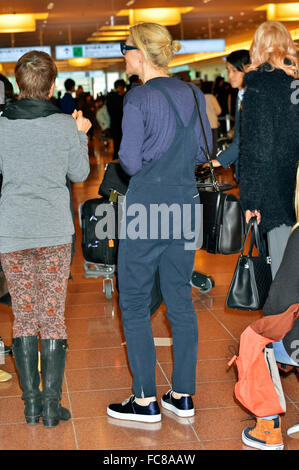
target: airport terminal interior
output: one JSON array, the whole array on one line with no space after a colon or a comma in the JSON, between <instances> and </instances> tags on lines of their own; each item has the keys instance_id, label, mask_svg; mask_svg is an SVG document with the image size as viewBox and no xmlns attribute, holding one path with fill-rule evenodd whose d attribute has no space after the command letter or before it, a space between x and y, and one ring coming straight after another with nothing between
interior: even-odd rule
<instances>
[{"instance_id":1,"label":"airport terminal interior","mask_svg":"<svg viewBox=\"0 0 299 470\"><path fill-rule=\"evenodd\" d=\"M121 402L131 394L132 378L129 367L114 276L97 273L91 278L86 272L81 244L82 238L79 209L86 200L100 197L98 191L108 162L112 160L113 140L103 133L95 120L93 132L89 136L90 174L85 182L72 184L76 234L75 251L68 287L65 312L69 347L61 403L71 411L71 419L47 430L41 425L27 426L24 416L24 403L13 356L8 354L0 368L11 375L10 380L0 382L0 450L251 450L241 442L242 429L254 424L253 416L235 399L234 392L237 376L235 363L230 368L227 363L238 350L240 335L249 324L261 317L263 311L235 310L226 307L226 297L239 255L215 255L202 250L196 252L194 270L208 276L213 282L205 288L192 287L192 299L197 318L199 335L196 392L193 398L196 411L193 417L181 418L166 410L162 410L162 421L158 423L141 423L115 419L106 415L107 404ZM295 41L299 40L299 5L275 1L270 4L256 0L233 1L227 0L88 0L84 2L77 0L10 0L0 5L0 72L10 80L17 96L18 91L14 76L15 63L21 55L31 49L40 48L51 54L58 68L54 99L64 96L64 80L71 78L90 100L89 112L96 114L98 99L111 91L116 80L123 79L129 84L118 43L127 39L130 26L139 21L157 22L167 26L173 38L182 41L186 50L174 57L169 67L169 74L198 85L205 81L214 82L220 76L227 82L225 59L230 52L239 49L249 49L256 28L267 19L277 19L285 24ZM170 389L173 362L171 329L166 316L166 308L163 302L151 319L157 354L156 376L158 399ZM299 387L296 372L280 374L288 410L282 417L282 431L286 450L299 450L299 441L286 436L286 428L299 421ZM0 335L5 345L12 345L12 306L4 301L0 306ZM222 116L219 146L227 147L232 140L234 121L230 105ZM233 167L227 170L216 168L218 182L231 184L231 193L239 195Z\"/></svg>"}]
</instances>

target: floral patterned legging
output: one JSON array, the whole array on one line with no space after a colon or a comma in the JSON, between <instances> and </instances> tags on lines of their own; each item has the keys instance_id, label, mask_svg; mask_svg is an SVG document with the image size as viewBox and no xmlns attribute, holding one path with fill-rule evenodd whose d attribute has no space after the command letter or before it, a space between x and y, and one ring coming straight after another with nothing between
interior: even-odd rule
<instances>
[{"instance_id":1,"label":"floral patterned legging","mask_svg":"<svg viewBox=\"0 0 299 470\"><path fill-rule=\"evenodd\" d=\"M34 336L39 332L43 339L67 339L64 315L66 294L70 269L71 251L71 244L62 245L23 250L1 254L1 263L7 282L12 301L12 308L14 316L13 337Z\"/></svg>"}]
</instances>

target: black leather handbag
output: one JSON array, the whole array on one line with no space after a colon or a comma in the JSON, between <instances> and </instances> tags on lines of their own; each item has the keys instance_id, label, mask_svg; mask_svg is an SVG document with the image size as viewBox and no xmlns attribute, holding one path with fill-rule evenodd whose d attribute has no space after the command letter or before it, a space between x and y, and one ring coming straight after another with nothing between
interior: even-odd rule
<instances>
[{"instance_id":1,"label":"black leather handbag","mask_svg":"<svg viewBox=\"0 0 299 470\"><path fill-rule=\"evenodd\" d=\"M119 160L113 160L106 165L103 179L100 185L98 193L102 196L108 199L112 200L112 202L116 202L118 194L123 196L126 194L130 179L130 177L122 168L120 164Z\"/></svg>"},{"instance_id":2,"label":"black leather handbag","mask_svg":"<svg viewBox=\"0 0 299 470\"><path fill-rule=\"evenodd\" d=\"M209 163L210 174L209 183L201 180L197 181L197 185L203 209L203 236L201 249L213 254L224 254L226 255L240 253L242 249L245 230L245 216L239 198L232 194L224 192L234 187L231 185L218 183L212 164L200 111L196 95L191 85L190 87L194 95L205 144L205 149L201 148Z\"/></svg>"},{"instance_id":3,"label":"black leather handbag","mask_svg":"<svg viewBox=\"0 0 299 470\"><path fill-rule=\"evenodd\" d=\"M256 217L252 217L248 224L245 239L241 253L239 257L232 281L227 295L226 302L227 307L234 309L253 310L258 310L262 309L267 298L272 281L271 266L271 260L267 255L265 245L260 235L259 228L257 222ZM248 255L244 255L244 250L250 231L251 233L251 240ZM258 256L252 256L254 243L257 246Z\"/></svg>"}]
</instances>

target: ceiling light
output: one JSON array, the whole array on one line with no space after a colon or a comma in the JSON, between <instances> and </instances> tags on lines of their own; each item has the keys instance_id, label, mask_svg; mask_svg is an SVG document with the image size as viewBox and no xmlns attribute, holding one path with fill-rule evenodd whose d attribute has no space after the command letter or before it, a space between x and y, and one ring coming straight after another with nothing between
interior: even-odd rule
<instances>
[{"instance_id":1,"label":"ceiling light","mask_svg":"<svg viewBox=\"0 0 299 470\"><path fill-rule=\"evenodd\" d=\"M112 26L108 25L106 26L102 26L100 29L100 31L112 31L110 32L119 31L129 31L129 30L131 26L129 25L118 25Z\"/></svg>"},{"instance_id":2,"label":"ceiling light","mask_svg":"<svg viewBox=\"0 0 299 470\"><path fill-rule=\"evenodd\" d=\"M276 3L278 4L269 3L256 8L255 7L255 11L266 10L267 14L267 20L269 21L273 20L274 21L281 21L279 22L288 21L299 21L299 3Z\"/></svg>"},{"instance_id":3,"label":"ceiling light","mask_svg":"<svg viewBox=\"0 0 299 470\"><path fill-rule=\"evenodd\" d=\"M99 31L92 33L93 38L94 37L109 36L116 36L114 37L121 36L129 36L129 31Z\"/></svg>"},{"instance_id":4,"label":"ceiling light","mask_svg":"<svg viewBox=\"0 0 299 470\"><path fill-rule=\"evenodd\" d=\"M6 14L0 15L0 33L11 33L28 32L32 32L36 31L36 20L44 20L48 18L48 13L44 13L40 14Z\"/></svg>"},{"instance_id":5,"label":"ceiling light","mask_svg":"<svg viewBox=\"0 0 299 470\"><path fill-rule=\"evenodd\" d=\"M165 26L178 25L181 21L181 14L187 13L193 10L195 7L183 7L181 8L156 8L138 9L122 10L118 12L117 16L129 16L129 20L130 26L140 22L155 22Z\"/></svg>"},{"instance_id":6,"label":"ceiling light","mask_svg":"<svg viewBox=\"0 0 299 470\"><path fill-rule=\"evenodd\" d=\"M53 9L54 5L54 3L52 2L50 2L47 7L48 11L49 10Z\"/></svg>"},{"instance_id":7,"label":"ceiling light","mask_svg":"<svg viewBox=\"0 0 299 470\"><path fill-rule=\"evenodd\" d=\"M68 61L69 65L76 67L84 67L88 66L92 63L92 59L90 58L76 58L72 59L69 59Z\"/></svg>"},{"instance_id":8,"label":"ceiling light","mask_svg":"<svg viewBox=\"0 0 299 470\"><path fill-rule=\"evenodd\" d=\"M91 37L87 38L87 42L105 42L120 41L124 41L129 37L127 36L116 36L118 37L112 36L107 36L103 37Z\"/></svg>"}]
</instances>

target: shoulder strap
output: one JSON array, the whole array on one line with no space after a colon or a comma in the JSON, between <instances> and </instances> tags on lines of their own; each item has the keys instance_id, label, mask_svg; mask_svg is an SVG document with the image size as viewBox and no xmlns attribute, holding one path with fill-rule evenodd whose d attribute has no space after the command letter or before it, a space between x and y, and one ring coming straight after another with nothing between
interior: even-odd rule
<instances>
[{"instance_id":1,"label":"shoulder strap","mask_svg":"<svg viewBox=\"0 0 299 470\"><path fill-rule=\"evenodd\" d=\"M215 174L211 160L212 160L210 154L209 150L205 131L201 115L197 97L196 96L193 86L191 84L187 83L187 84L192 91L192 92L194 96L196 107L199 118L203 136L204 137L205 149L201 148L208 161L210 170L211 171L212 181L213 186L215 191L220 191L220 190Z\"/></svg>"}]
</instances>

